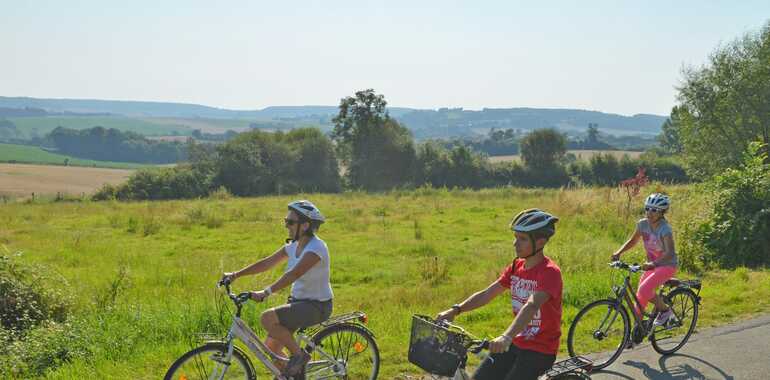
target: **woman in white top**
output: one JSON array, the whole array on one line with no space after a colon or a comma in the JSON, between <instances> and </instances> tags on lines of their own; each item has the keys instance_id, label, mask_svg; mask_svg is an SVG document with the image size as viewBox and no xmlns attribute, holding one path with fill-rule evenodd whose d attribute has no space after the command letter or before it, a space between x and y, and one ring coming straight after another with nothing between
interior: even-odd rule
<instances>
[{"instance_id":1,"label":"woman in white top","mask_svg":"<svg viewBox=\"0 0 770 380\"><path fill-rule=\"evenodd\" d=\"M309 201L301 200L288 204L288 212L284 222L288 232L287 243L271 255L238 271L226 273L223 276L231 281L241 277L266 271L284 260L288 260L286 271L278 280L263 290L251 292L251 298L260 303L273 293L291 285L291 294L287 304L266 310L261 317L261 322L268 334L265 344L274 352L281 353L285 346L292 355L283 372L290 377L300 373L310 358L309 354L302 350L294 339L293 334L297 329L313 325L324 321L332 314L332 301L333 295L330 284L330 263L328 249L324 241L315 235L324 219L319 209Z\"/></svg>"}]
</instances>

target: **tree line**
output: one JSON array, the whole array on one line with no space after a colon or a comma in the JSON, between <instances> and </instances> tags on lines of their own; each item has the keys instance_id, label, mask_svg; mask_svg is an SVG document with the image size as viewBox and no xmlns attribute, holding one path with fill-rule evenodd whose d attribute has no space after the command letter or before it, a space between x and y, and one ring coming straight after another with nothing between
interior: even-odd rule
<instances>
[{"instance_id":1,"label":"tree line","mask_svg":"<svg viewBox=\"0 0 770 380\"><path fill-rule=\"evenodd\" d=\"M633 176L641 165L652 169L648 171L654 179L670 182L685 182L689 180L684 170L671 159L651 156L640 159L623 158L619 160L611 155L596 156L588 162L580 162L566 154L567 141L565 136L553 129L536 130L522 137L519 143L523 162L490 163L486 157L469 146L460 144L449 147L434 141L417 144L408 129L387 114L385 97L369 88L341 100L338 115L333 119L334 127L329 137L313 127L270 133L256 130L240 134L217 146L190 142L188 146L188 162L173 168L146 170L136 173L124 185L103 187L96 195L95 199L165 199L203 197L221 188L235 195L250 196L303 192L338 192L344 190L384 191L396 188L412 188L422 186L476 188L503 186L542 187L556 187L582 184L614 185L621 179Z\"/></svg>"},{"instance_id":2,"label":"tree line","mask_svg":"<svg viewBox=\"0 0 770 380\"><path fill-rule=\"evenodd\" d=\"M142 163L154 163L158 164L175 163L186 158L186 152L185 145L177 142L155 141L147 139L141 135L131 132L123 132L117 129L109 129L99 126L87 129L79 130L66 128L59 126L49 133L44 140L44 144L52 147L62 153L77 157L97 160Z\"/></svg>"}]
</instances>

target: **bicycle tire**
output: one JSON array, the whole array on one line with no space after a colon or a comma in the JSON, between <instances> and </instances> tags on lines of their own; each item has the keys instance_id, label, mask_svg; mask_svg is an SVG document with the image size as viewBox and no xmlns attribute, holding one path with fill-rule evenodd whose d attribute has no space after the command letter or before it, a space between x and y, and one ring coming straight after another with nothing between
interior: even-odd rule
<instances>
[{"instance_id":1,"label":"bicycle tire","mask_svg":"<svg viewBox=\"0 0 770 380\"><path fill-rule=\"evenodd\" d=\"M568 335L567 344L570 357L583 356L593 361L592 370L600 370L612 364L619 356L625 347L626 343L630 338L630 318L625 308L614 300L606 299L593 302L580 310L571 324ZM616 322L619 315L622 322L622 331L618 330ZM604 342L609 336L614 339ZM606 329L602 326L606 324ZM600 330L604 328L604 333Z\"/></svg>"},{"instance_id":2,"label":"bicycle tire","mask_svg":"<svg viewBox=\"0 0 770 380\"><path fill-rule=\"evenodd\" d=\"M684 346L692 334L697 323L699 308L697 297L690 289L681 288L674 290L665 296L665 302L674 310L679 326L672 328L652 331L651 342L655 351L663 355L669 355L674 353ZM661 335L664 333L668 336L682 331L685 335L678 335L672 336L668 341ZM685 330L679 329L684 328Z\"/></svg>"},{"instance_id":3,"label":"bicycle tire","mask_svg":"<svg viewBox=\"0 0 770 380\"><path fill-rule=\"evenodd\" d=\"M212 371L221 369L224 364L222 361L227 351L227 344L224 342L209 342L187 352L177 359L170 367L164 377L164 380L175 380L186 379L193 380L210 378ZM245 354L238 347L233 347L232 358L225 371L223 379L255 380L256 376L251 362Z\"/></svg>"},{"instance_id":4,"label":"bicycle tire","mask_svg":"<svg viewBox=\"0 0 770 380\"><path fill-rule=\"evenodd\" d=\"M378 375L380 363L380 352L373 335L367 330L355 324L344 323L329 326L319 331L313 336L312 341L326 353L332 356L339 362L344 363L345 367L343 371L328 365L323 365L323 358L317 350L313 351L312 358L305 371L307 380L323 378L336 378L358 380L375 380ZM344 376L337 375L344 371ZM361 356L365 353L369 354Z\"/></svg>"}]
</instances>

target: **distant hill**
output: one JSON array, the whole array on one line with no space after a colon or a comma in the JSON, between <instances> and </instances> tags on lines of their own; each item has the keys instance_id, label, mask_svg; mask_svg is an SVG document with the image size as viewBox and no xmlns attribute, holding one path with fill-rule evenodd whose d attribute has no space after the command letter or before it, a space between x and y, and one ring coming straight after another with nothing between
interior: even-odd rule
<instances>
[{"instance_id":1,"label":"distant hill","mask_svg":"<svg viewBox=\"0 0 770 380\"><path fill-rule=\"evenodd\" d=\"M667 117L643 114L628 116L585 110L567 109L513 108L486 108L479 111L465 110L461 108L443 108L436 110L427 110L393 107L388 109L389 113L411 130L417 138L439 138L484 135L491 129L518 129L523 131L540 128L553 127L572 134L585 132L589 123L596 123L603 133L618 135L640 134L655 135L660 133L660 128ZM61 114L87 114L112 115L131 118L176 118L189 120L180 122L174 120L173 124L182 124L189 129L194 123L190 119L221 119L257 121L280 120L294 126L313 125L328 127L339 109L335 106L273 106L258 110L231 110L194 104L157 102L72 99L50 99L19 97L0 97L0 109L32 109Z\"/></svg>"}]
</instances>

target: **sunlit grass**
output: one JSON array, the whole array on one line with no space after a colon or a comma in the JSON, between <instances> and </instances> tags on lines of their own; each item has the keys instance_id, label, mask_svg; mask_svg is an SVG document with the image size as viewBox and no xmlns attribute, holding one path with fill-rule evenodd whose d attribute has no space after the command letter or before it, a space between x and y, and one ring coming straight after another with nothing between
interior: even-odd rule
<instances>
[{"instance_id":1,"label":"sunlit grass","mask_svg":"<svg viewBox=\"0 0 770 380\"><path fill-rule=\"evenodd\" d=\"M557 233L545 250L561 266L565 282L563 339L573 317L581 307L608 294L614 274L606 265L611 253L626 239L640 215L643 195L632 200L632 208L627 211L625 195L616 189L534 190L503 188L478 191L422 189L374 195L360 193L295 195L244 199L207 199L190 201L17 204L0 205L0 242L26 262L42 264L62 275L76 300L75 313L90 328L91 356L64 365L47 375L52 378L158 378L176 357L191 347L190 338L199 331L222 332L216 305L214 284L223 271L238 269L276 250L287 236L282 224L286 202L308 197L322 209L328 219L320 234L329 245L332 259L332 283L335 294L335 314L360 309L370 314L369 326L376 334L382 357L381 379L390 379L400 374L419 372L406 360L411 314L417 313L433 315L494 281L503 267L513 259L512 236L508 228L509 219L522 208L539 207L560 216ZM739 270L734 272L710 272L705 276L699 328L770 310L770 277L766 271ZM500 297L484 308L461 316L457 321L479 336L496 336L511 322L510 304L506 297ZM668 217L675 228L700 210L701 195L685 187L664 187L674 198L674 206ZM240 280L236 285L241 289L258 289L277 278L283 269ZM256 327L260 311L284 301L286 289L263 304L248 306L245 317ZM111 286L120 275L125 277L112 305L104 306ZM642 250L638 248L623 257L631 261L642 261ZM645 188L644 193L662 189L656 185Z\"/></svg>"}]
</instances>

